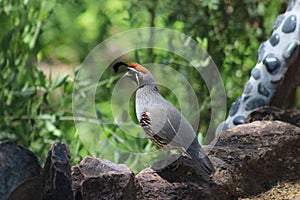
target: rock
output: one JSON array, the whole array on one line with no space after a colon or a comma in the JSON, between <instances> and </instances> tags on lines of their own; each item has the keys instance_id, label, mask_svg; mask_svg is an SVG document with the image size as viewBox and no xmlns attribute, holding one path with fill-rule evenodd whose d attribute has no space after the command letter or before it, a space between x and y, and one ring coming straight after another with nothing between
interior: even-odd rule
<instances>
[{"instance_id":1,"label":"rock","mask_svg":"<svg viewBox=\"0 0 300 200\"><path fill-rule=\"evenodd\" d=\"M209 199L212 195L210 189L210 185L214 183L207 177L202 176L197 174L191 164L189 159L183 156L177 160L162 171L158 172L152 168L147 168L143 170L136 176L137 194L137 199ZM189 164L185 164L188 162Z\"/></svg>"},{"instance_id":2,"label":"rock","mask_svg":"<svg viewBox=\"0 0 300 200\"><path fill-rule=\"evenodd\" d=\"M194 173L191 167L180 164L178 168L170 167L161 172L157 172L150 168L141 171L136 177L137 199L214 199L227 200L236 199L261 193L269 189L280 181L287 180L291 181L300 180L300 128L293 125L278 121L265 121L240 125L227 131L222 132L219 138L214 141L214 145L205 146L204 150L210 150L210 158L215 167L216 171L211 177L207 178L202 177ZM178 160L179 163L186 163L185 158L181 157Z\"/></svg>"},{"instance_id":3,"label":"rock","mask_svg":"<svg viewBox=\"0 0 300 200\"><path fill-rule=\"evenodd\" d=\"M238 126L222 133L209 154L225 162L224 164L216 168L216 172L213 177L216 186L212 187L213 199L235 199L260 193L265 191L278 183L278 181L287 180L291 181L300 179L300 128L293 125L278 121L266 121L256 122Z\"/></svg>"},{"instance_id":4,"label":"rock","mask_svg":"<svg viewBox=\"0 0 300 200\"><path fill-rule=\"evenodd\" d=\"M72 167L72 174L73 186L76 200L81 200L116 199L136 199L136 194L134 180L134 175L132 171L126 165L122 164L116 164L106 160L102 160L97 158L87 157L81 161L79 165Z\"/></svg>"},{"instance_id":5,"label":"rock","mask_svg":"<svg viewBox=\"0 0 300 200\"><path fill-rule=\"evenodd\" d=\"M38 200L42 199L42 187L41 176L35 176L35 177L28 179L20 184L11 194L9 198L9 200Z\"/></svg>"},{"instance_id":6,"label":"rock","mask_svg":"<svg viewBox=\"0 0 300 200\"><path fill-rule=\"evenodd\" d=\"M256 110L249 114L247 118L245 119L245 123L249 123L254 121L267 120L273 120L271 121L277 120L292 124L296 126L300 127L300 110L282 110L278 108L270 106L266 106Z\"/></svg>"},{"instance_id":7,"label":"rock","mask_svg":"<svg viewBox=\"0 0 300 200\"><path fill-rule=\"evenodd\" d=\"M38 161L37 157L30 151L26 149L11 142L4 142L0 144L0 200L15 199L20 199L21 195L23 199L40 199L41 193L41 188L38 183L40 178L41 168ZM19 193L21 185L27 185L23 188L22 193Z\"/></svg>"},{"instance_id":8,"label":"rock","mask_svg":"<svg viewBox=\"0 0 300 200\"><path fill-rule=\"evenodd\" d=\"M163 168L158 168L163 164L161 160L156 162L149 168L145 169L135 176L131 170L125 165L90 157L86 157L80 164L73 167L70 172L69 155L67 146L60 143L53 144L48 154L47 160L41 176L41 170L36 158L30 151L9 142L0 143L1 179L1 200L34 199L67 199L85 200L106 199L221 199L237 199L259 194L275 186L280 181L300 181L300 128L296 126L299 122L299 111L282 111L278 109L268 107L254 113L250 121L258 119L278 119L287 121L296 125L278 121L257 121L247 124L240 125L232 129L222 132L219 138L216 138L212 145L208 145L203 148L208 154L215 168L216 172L210 176L205 176L197 173L188 157L184 156L170 155L172 161L176 158L171 164Z\"/></svg>"},{"instance_id":9,"label":"rock","mask_svg":"<svg viewBox=\"0 0 300 200\"><path fill-rule=\"evenodd\" d=\"M52 145L47 157L42 176L43 186L43 200L72 200L75 198L73 197L72 184L70 166L70 158L69 151L67 145L63 144L59 142L57 142Z\"/></svg>"}]
</instances>

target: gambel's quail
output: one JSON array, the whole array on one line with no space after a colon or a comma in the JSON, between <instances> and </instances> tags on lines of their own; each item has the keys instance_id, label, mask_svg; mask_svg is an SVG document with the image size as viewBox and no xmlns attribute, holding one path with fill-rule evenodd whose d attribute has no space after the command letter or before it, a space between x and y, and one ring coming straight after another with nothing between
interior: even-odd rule
<instances>
[{"instance_id":1,"label":"gambel's quail","mask_svg":"<svg viewBox=\"0 0 300 200\"><path fill-rule=\"evenodd\" d=\"M132 79L138 86L136 93L136 114L141 126L148 138L152 141L159 147L167 151L175 149L178 149L189 156L193 161L195 166L201 174L210 174L215 170L211 162L201 147L198 141L194 130L190 124L177 108L163 98L159 92L152 74L144 67L136 63L131 63L127 64L123 62L116 62L113 67L116 73L119 67L123 65L127 67L128 72L124 76Z\"/></svg>"}]
</instances>

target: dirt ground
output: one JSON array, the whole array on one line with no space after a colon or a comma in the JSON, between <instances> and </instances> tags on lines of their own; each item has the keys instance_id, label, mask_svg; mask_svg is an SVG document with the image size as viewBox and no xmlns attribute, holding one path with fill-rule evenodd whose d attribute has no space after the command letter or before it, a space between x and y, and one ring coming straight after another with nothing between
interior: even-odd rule
<instances>
[{"instance_id":1,"label":"dirt ground","mask_svg":"<svg viewBox=\"0 0 300 200\"><path fill-rule=\"evenodd\" d=\"M281 183L280 183L275 187L266 192L253 197L240 199L238 200L277 200L281 199L295 200L300 200L300 181L295 182Z\"/></svg>"}]
</instances>

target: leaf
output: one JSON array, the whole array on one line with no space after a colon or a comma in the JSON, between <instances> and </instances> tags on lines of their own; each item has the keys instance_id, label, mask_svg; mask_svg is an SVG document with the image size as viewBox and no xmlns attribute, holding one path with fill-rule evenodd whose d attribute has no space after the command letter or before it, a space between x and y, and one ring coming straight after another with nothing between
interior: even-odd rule
<instances>
[{"instance_id":1,"label":"leaf","mask_svg":"<svg viewBox=\"0 0 300 200\"><path fill-rule=\"evenodd\" d=\"M1 13L0 14L0 25L1 29L0 34L0 38L2 41L2 38L5 34L6 36L7 31L10 31L12 28L12 24L8 16L3 12Z\"/></svg>"},{"instance_id":2,"label":"leaf","mask_svg":"<svg viewBox=\"0 0 300 200\"><path fill-rule=\"evenodd\" d=\"M45 89L46 85L46 77L44 73L41 69L38 69L38 79L39 77L40 86L44 87Z\"/></svg>"},{"instance_id":3,"label":"leaf","mask_svg":"<svg viewBox=\"0 0 300 200\"><path fill-rule=\"evenodd\" d=\"M50 132L54 132L56 129L57 131L57 129L53 123L49 121L46 121L45 128Z\"/></svg>"},{"instance_id":4,"label":"leaf","mask_svg":"<svg viewBox=\"0 0 300 200\"><path fill-rule=\"evenodd\" d=\"M96 107L96 111L97 117L98 119L102 119L102 115L103 116L101 111L99 107L97 105Z\"/></svg>"},{"instance_id":5,"label":"leaf","mask_svg":"<svg viewBox=\"0 0 300 200\"><path fill-rule=\"evenodd\" d=\"M55 80L52 87L54 88L52 89L55 89L59 87L66 81L69 76L70 75L66 75L64 76L58 76Z\"/></svg>"},{"instance_id":6,"label":"leaf","mask_svg":"<svg viewBox=\"0 0 300 200\"><path fill-rule=\"evenodd\" d=\"M41 51L38 52L36 58L37 56L37 61L39 64L42 60L43 56L43 52Z\"/></svg>"},{"instance_id":7,"label":"leaf","mask_svg":"<svg viewBox=\"0 0 300 200\"><path fill-rule=\"evenodd\" d=\"M25 97L30 96L34 94L35 94L35 90L31 89L26 89L28 90L25 90L19 93L19 95Z\"/></svg>"}]
</instances>

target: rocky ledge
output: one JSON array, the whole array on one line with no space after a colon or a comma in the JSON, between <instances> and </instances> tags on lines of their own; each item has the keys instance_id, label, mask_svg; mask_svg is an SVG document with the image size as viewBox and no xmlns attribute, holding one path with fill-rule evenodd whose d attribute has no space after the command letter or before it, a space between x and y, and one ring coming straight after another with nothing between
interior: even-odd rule
<instances>
[{"instance_id":1,"label":"rocky ledge","mask_svg":"<svg viewBox=\"0 0 300 200\"><path fill-rule=\"evenodd\" d=\"M44 199L51 200L70 199L83 200L106 199L236 199L261 193L271 188L279 182L300 180L300 129L299 125L300 111L284 111L273 108L263 108L249 116L247 121L251 123L238 126L222 133L213 143L205 148L216 168L216 172L210 177L206 177L196 174L193 168L184 164L190 161L185 157L180 157L176 162L177 169L171 165L162 171L157 172L151 168L146 168L136 175L125 165L113 163L109 161L91 157L86 157L78 165L71 167L69 151L67 146L58 142L52 145L43 169L39 164L37 158L33 153L26 149L9 142L3 142L0 146L0 175L0 199Z\"/></svg>"}]
</instances>

